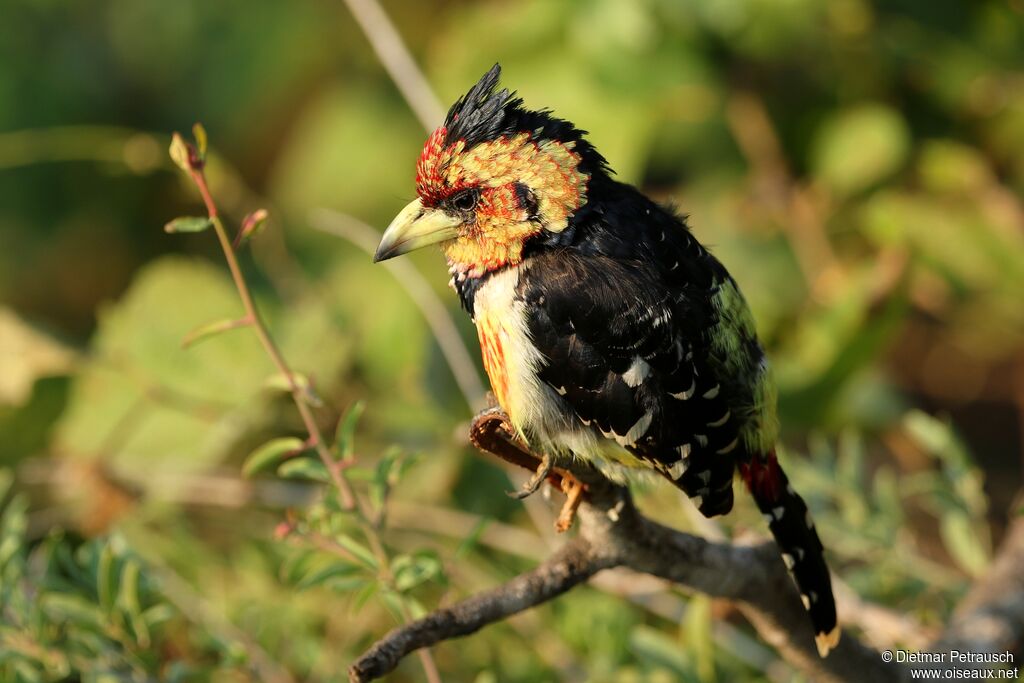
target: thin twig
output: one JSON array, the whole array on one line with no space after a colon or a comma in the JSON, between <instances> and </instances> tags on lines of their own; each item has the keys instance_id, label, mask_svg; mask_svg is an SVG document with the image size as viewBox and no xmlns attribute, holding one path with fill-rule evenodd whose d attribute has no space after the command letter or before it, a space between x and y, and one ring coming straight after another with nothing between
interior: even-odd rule
<instances>
[{"instance_id":1,"label":"thin twig","mask_svg":"<svg viewBox=\"0 0 1024 683\"><path fill-rule=\"evenodd\" d=\"M368 508L357 496L343 473L344 464L333 458L307 401L306 388L298 379L274 340L258 310L238 262L236 249L220 217L205 176L205 164L201 151L183 141L176 135L170 151L176 163L189 173L205 204L209 218L222 249L233 280L246 313L244 320L253 330L272 362L286 382L309 436L307 443L314 448L328 472L339 495L341 507L356 512L354 517L363 532L371 551L378 561L379 580L390 587L395 579L390 572L388 555ZM419 654L428 683L442 683L431 653L424 649ZM197 136L202 135L201 147L205 147L205 133L197 123Z\"/></svg>"},{"instance_id":2,"label":"thin twig","mask_svg":"<svg viewBox=\"0 0 1024 683\"><path fill-rule=\"evenodd\" d=\"M444 115L444 110L390 19L376 0L343 0L360 26L382 64L425 129L429 131L440 125Z\"/></svg>"},{"instance_id":3,"label":"thin twig","mask_svg":"<svg viewBox=\"0 0 1024 683\"><path fill-rule=\"evenodd\" d=\"M339 492L342 506L349 510L355 509L358 503L353 490L327 449L326 442L306 400L303 389L270 333L253 299L247 282L242 274L232 242L219 216L216 204L209 190L203 169L199 166L191 168L190 173L200 193L220 244L232 278L246 313L247 318L261 344L279 373L285 378L303 423L320 458L330 474L332 481Z\"/></svg>"}]
</instances>

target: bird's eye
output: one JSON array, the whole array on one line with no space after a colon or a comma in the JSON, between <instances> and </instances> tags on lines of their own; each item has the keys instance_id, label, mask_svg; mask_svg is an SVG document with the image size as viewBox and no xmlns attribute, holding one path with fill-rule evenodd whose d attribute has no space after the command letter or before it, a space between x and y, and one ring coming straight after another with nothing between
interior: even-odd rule
<instances>
[{"instance_id":1,"label":"bird's eye","mask_svg":"<svg viewBox=\"0 0 1024 683\"><path fill-rule=\"evenodd\" d=\"M450 198L450 204L452 208L458 211L472 211L476 206L478 200L479 194L475 189L461 191Z\"/></svg>"}]
</instances>

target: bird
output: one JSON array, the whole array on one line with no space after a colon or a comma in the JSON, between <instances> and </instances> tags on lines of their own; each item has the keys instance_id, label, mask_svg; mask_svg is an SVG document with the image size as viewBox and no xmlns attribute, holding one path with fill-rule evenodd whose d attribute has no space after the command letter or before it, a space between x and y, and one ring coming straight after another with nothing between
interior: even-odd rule
<instances>
[{"instance_id":1,"label":"bird","mask_svg":"<svg viewBox=\"0 0 1024 683\"><path fill-rule=\"evenodd\" d=\"M430 245L439 245L447 262L453 287L477 329L483 363L495 397L519 437L546 460L581 459L615 482L623 483L635 473L654 472L681 489L706 517L723 515L733 508L733 481L737 472L766 520L810 618L821 658L839 643L840 630L823 547L804 501L790 484L777 458L776 386L749 307L729 271L691 232L685 215L650 199L633 186L616 180L610 166L580 128L545 109L529 110L517 93L498 87L501 69L497 63L449 109L444 122L428 137L416 165L416 198L402 209L385 231L373 259L378 262Z\"/></svg>"}]
</instances>

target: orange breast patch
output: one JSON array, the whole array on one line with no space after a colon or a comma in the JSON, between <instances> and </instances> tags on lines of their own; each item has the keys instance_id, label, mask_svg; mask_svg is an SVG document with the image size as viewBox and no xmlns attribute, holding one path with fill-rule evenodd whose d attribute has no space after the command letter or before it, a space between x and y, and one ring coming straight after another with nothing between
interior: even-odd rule
<instances>
[{"instance_id":1,"label":"orange breast patch","mask_svg":"<svg viewBox=\"0 0 1024 683\"><path fill-rule=\"evenodd\" d=\"M499 405L512 417L509 392L509 379L505 356L504 344L507 339L507 335L499 322L488 316L484 316L477 319L478 333L482 355L483 363Z\"/></svg>"}]
</instances>

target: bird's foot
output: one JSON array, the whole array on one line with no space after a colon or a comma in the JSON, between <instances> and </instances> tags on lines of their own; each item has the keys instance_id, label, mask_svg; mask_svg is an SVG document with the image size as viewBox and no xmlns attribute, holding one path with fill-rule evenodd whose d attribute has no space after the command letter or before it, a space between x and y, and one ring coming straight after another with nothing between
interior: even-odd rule
<instances>
[{"instance_id":1,"label":"bird's foot","mask_svg":"<svg viewBox=\"0 0 1024 683\"><path fill-rule=\"evenodd\" d=\"M545 454L541 459L540 464L532 477L523 486L519 491L513 492L509 492L508 495L518 500L522 500L535 493L544 481L551 473L553 460L550 455Z\"/></svg>"},{"instance_id":2,"label":"bird's foot","mask_svg":"<svg viewBox=\"0 0 1024 683\"><path fill-rule=\"evenodd\" d=\"M577 509L582 501L586 486L573 476L567 472L563 472L561 481L562 489L567 497L566 501L561 510L558 518L555 524L555 528L558 533L563 533L569 530L575 521Z\"/></svg>"}]
</instances>

